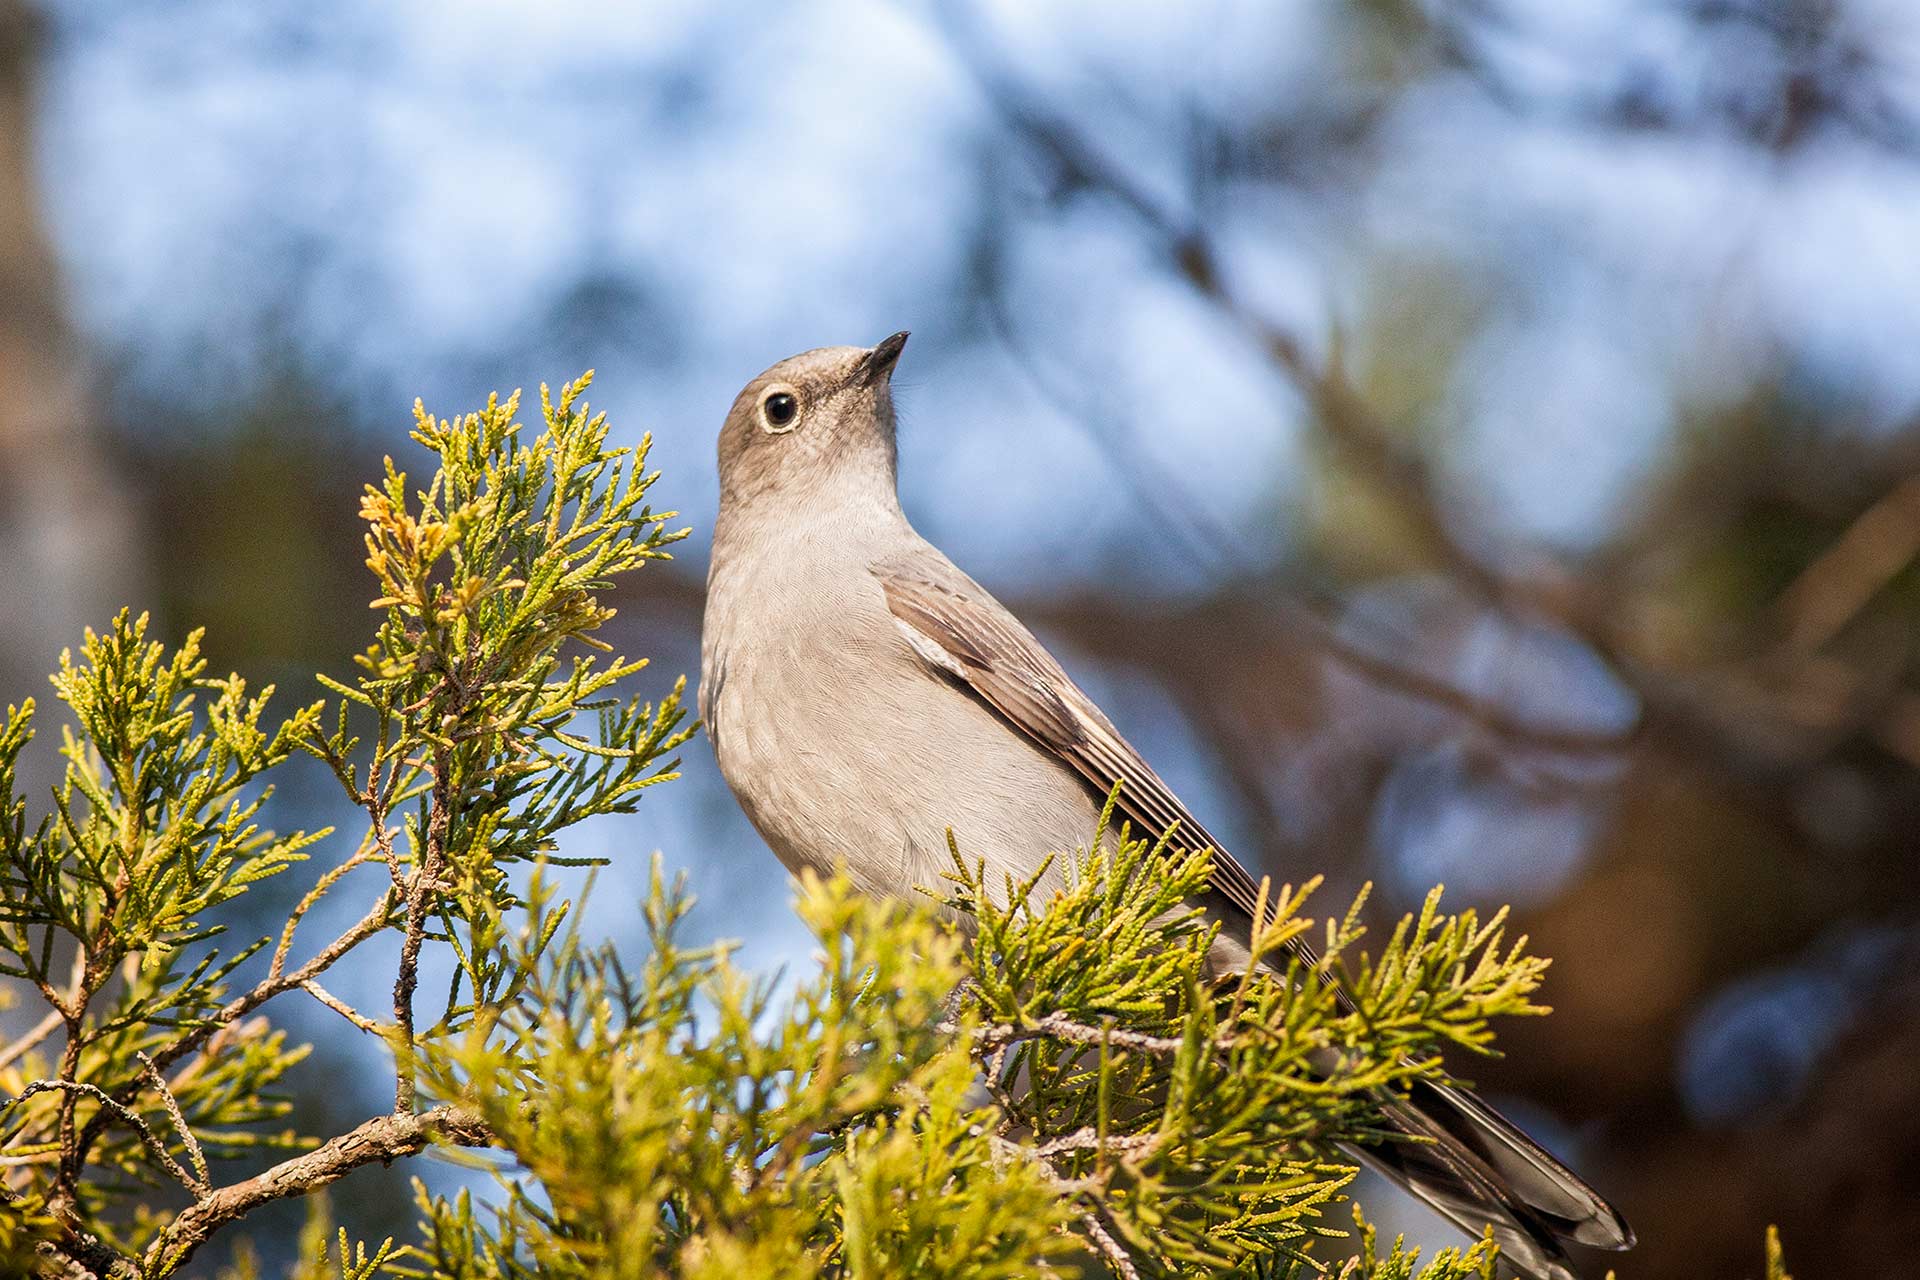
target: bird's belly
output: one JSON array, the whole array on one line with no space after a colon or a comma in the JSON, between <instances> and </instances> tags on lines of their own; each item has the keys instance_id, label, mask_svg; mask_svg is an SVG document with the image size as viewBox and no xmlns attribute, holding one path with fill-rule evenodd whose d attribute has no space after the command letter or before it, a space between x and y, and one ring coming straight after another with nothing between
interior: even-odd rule
<instances>
[{"instance_id":1,"label":"bird's belly","mask_svg":"<svg viewBox=\"0 0 1920 1280\"><path fill-rule=\"evenodd\" d=\"M874 661L874 655L812 654L804 678L732 651L714 719L723 729L714 739L718 763L751 820L789 870L845 871L861 890L883 896L907 896L917 887L939 891L950 862L948 831L967 861L985 860L992 885L1031 875L1051 853L1071 853L1092 839L1100 804L1082 781L977 700L905 654L900 661ZM1046 881L1057 885L1062 862L1056 857Z\"/></svg>"}]
</instances>

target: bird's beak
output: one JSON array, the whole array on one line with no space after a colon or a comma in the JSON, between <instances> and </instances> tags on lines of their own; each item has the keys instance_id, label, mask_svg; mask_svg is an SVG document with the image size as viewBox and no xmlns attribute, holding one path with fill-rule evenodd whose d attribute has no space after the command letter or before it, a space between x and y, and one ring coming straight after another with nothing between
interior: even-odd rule
<instances>
[{"instance_id":1,"label":"bird's beak","mask_svg":"<svg viewBox=\"0 0 1920 1280\"><path fill-rule=\"evenodd\" d=\"M869 351L862 364L859 380L866 386L873 386L888 379L901 354L909 336L909 332L901 331L886 338Z\"/></svg>"}]
</instances>

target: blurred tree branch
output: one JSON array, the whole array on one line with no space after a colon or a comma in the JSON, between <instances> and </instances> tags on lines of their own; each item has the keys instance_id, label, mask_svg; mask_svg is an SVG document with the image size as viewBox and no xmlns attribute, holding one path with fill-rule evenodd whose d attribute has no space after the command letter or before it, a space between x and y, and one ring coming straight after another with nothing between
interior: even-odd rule
<instances>
[{"instance_id":1,"label":"blurred tree branch","mask_svg":"<svg viewBox=\"0 0 1920 1280\"><path fill-rule=\"evenodd\" d=\"M1773 59L1752 59L1764 72L1763 79L1722 86L1694 101L1661 90L1653 77L1623 77L1618 84L1557 93L1527 82L1510 51L1541 34L1527 31L1528 19L1483 0L1458 0L1433 7L1425 23L1435 57L1471 76L1492 99L1519 116L1542 109L1541 97L1551 94L1555 111L1588 127L1618 131L1684 133L1723 129L1753 146L1784 157L1825 129L1842 131L1902 163L1920 162L1920 123L1897 88L1903 71L1888 53L1898 32L1875 28L1890 21L1864 6L1813 0L1697 0L1676 6L1701 30L1726 29L1750 34L1771 49ZM1579 52L1565 48L1545 50L1546 56L1577 57Z\"/></svg>"},{"instance_id":2,"label":"blurred tree branch","mask_svg":"<svg viewBox=\"0 0 1920 1280\"><path fill-rule=\"evenodd\" d=\"M1799 663L1781 671L1760 652L1712 669L1674 672L1650 657L1631 625L1641 606L1620 593L1641 576L1633 565L1611 564L1603 577L1584 571L1537 546L1525 548L1522 573L1495 567L1485 556L1499 543L1439 481L1425 457L1401 443L1345 375L1337 357L1316 364L1297 336L1272 324L1237 295L1206 225L1175 212L1081 131L1026 90L999 63L979 26L956 6L944 6L943 28L1011 135L1054 171L1054 200L1082 192L1105 198L1130 212L1154 241L1167 267L1243 330L1301 392L1311 409L1309 421L1340 459L1376 489L1416 534L1438 568L1470 596L1520 620L1544 619L1580 638L1641 697L1647 721L1688 740L1711 742L1730 767L1742 772L1776 772L1855 734L1902 753L1911 739L1912 693L1861 668L1806 652ZM1314 637L1330 656L1374 678L1455 709L1497 737L1538 742L1539 729L1506 721L1477 698L1344 646L1321 624ZM1919 537L1904 522L1909 500L1903 487L1878 516L1871 512L1799 593L1828 588L1839 565L1857 565L1868 541L1888 563L1877 566L1880 587L1912 557L1882 542ZM1630 745L1620 737L1564 734L1551 744L1555 750L1610 750ZM1865 604L1864 597L1850 604L1849 616ZM1799 741L1782 743L1783 730Z\"/></svg>"},{"instance_id":3,"label":"blurred tree branch","mask_svg":"<svg viewBox=\"0 0 1920 1280\"><path fill-rule=\"evenodd\" d=\"M137 525L120 481L99 449L99 423L86 388L86 374L63 315L58 267L42 226L35 143L36 80L42 35L40 20L25 0L0 0L0 599L34 605L0 610L0 703L42 686L45 665L68 637L133 595L143 576Z\"/></svg>"}]
</instances>

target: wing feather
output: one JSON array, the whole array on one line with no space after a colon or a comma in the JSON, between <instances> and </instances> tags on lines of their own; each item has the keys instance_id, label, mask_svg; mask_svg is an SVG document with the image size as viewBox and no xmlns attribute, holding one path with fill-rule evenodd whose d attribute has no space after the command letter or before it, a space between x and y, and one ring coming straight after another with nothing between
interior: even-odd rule
<instances>
[{"instance_id":1,"label":"wing feather","mask_svg":"<svg viewBox=\"0 0 1920 1280\"><path fill-rule=\"evenodd\" d=\"M1103 796L1119 783L1118 811L1142 834L1154 839L1177 827L1175 838L1183 846L1213 849L1213 888L1250 920L1257 906L1258 886L1252 875L1211 835L1025 627L974 582L942 558L916 553L874 565L890 610L924 656L927 643L938 649L934 665L962 680L1016 728L1060 758Z\"/></svg>"}]
</instances>

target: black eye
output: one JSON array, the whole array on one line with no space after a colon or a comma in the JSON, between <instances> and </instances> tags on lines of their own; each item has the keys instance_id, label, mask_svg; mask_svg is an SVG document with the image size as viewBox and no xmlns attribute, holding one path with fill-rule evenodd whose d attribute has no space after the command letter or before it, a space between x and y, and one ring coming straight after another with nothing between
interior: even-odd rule
<instances>
[{"instance_id":1,"label":"black eye","mask_svg":"<svg viewBox=\"0 0 1920 1280\"><path fill-rule=\"evenodd\" d=\"M774 428L785 428L792 424L798 413L798 403L795 396L787 392L776 392L767 397L763 404L763 413L768 424Z\"/></svg>"}]
</instances>

